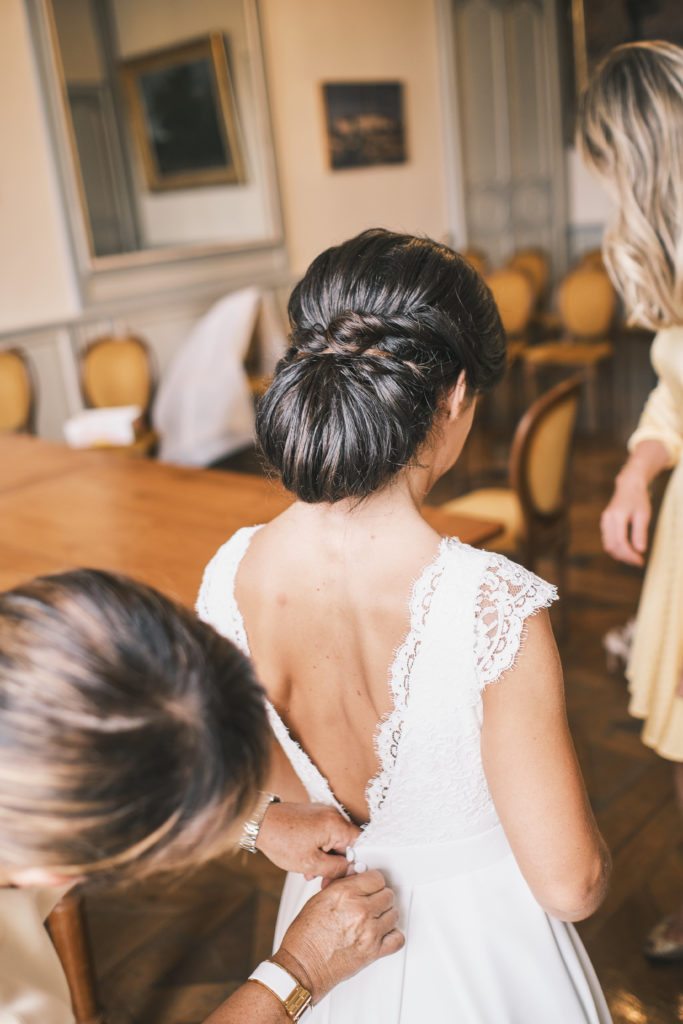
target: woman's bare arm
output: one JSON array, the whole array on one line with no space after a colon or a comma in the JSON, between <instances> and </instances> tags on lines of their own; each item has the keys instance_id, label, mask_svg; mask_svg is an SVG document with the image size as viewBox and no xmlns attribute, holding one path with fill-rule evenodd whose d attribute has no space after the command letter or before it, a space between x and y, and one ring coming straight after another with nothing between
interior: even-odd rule
<instances>
[{"instance_id":1,"label":"woman's bare arm","mask_svg":"<svg viewBox=\"0 0 683 1024\"><path fill-rule=\"evenodd\" d=\"M561 920L581 920L594 912L604 898L610 873L610 857L591 810L567 722L562 671L547 611L542 611L527 620L527 636L515 666L483 691L482 757L487 780L496 808L522 873L542 908Z\"/></svg>"},{"instance_id":2,"label":"woman's bare arm","mask_svg":"<svg viewBox=\"0 0 683 1024\"><path fill-rule=\"evenodd\" d=\"M647 439L638 443L617 476L613 495L601 518L601 529L604 549L613 557L630 564L643 565L651 513L649 485L671 462L670 454L664 444L657 440Z\"/></svg>"}]
</instances>

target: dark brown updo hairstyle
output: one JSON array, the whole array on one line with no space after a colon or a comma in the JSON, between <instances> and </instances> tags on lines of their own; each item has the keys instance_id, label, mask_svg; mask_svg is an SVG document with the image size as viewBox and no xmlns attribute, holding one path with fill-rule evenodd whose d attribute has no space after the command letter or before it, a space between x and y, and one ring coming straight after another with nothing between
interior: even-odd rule
<instances>
[{"instance_id":1,"label":"dark brown updo hairstyle","mask_svg":"<svg viewBox=\"0 0 683 1024\"><path fill-rule=\"evenodd\" d=\"M505 337L492 294L474 268L453 250L430 240L373 228L317 257L294 290L289 301L290 347L278 364L274 379L257 410L257 434L264 456L279 473L285 487L303 501L313 503L366 498L412 462L431 431L439 405L464 369L469 394L483 393L501 380L505 363Z\"/></svg>"},{"instance_id":2,"label":"dark brown updo hairstyle","mask_svg":"<svg viewBox=\"0 0 683 1024\"><path fill-rule=\"evenodd\" d=\"M154 871L191 867L227 848L235 839L267 772L269 731L263 697L249 662L232 644L188 611L153 589L125 577L96 570L83 569L34 580L0 595L0 869L40 867L91 879L137 879Z\"/></svg>"}]
</instances>

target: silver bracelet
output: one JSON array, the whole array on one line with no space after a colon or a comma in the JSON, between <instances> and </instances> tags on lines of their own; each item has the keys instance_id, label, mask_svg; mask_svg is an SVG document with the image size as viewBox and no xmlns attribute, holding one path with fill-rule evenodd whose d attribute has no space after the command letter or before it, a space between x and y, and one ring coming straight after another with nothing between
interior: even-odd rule
<instances>
[{"instance_id":1,"label":"silver bracelet","mask_svg":"<svg viewBox=\"0 0 683 1024\"><path fill-rule=\"evenodd\" d=\"M267 809L271 804L281 802L281 798L274 794L265 792L260 794L260 798L255 808L254 813L250 819L245 822L239 843L239 847L248 852L253 853L257 853L256 843Z\"/></svg>"}]
</instances>

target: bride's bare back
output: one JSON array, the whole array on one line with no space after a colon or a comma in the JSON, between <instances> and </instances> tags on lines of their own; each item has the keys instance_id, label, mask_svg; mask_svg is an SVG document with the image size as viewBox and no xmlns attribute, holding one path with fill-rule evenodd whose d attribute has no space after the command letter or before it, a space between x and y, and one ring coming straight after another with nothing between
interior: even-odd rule
<instances>
[{"instance_id":1,"label":"bride's bare back","mask_svg":"<svg viewBox=\"0 0 683 1024\"><path fill-rule=\"evenodd\" d=\"M327 780L336 797L358 824L367 821L366 786L379 767L374 742L378 724L392 709L389 678L393 657L409 629L409 600L413 582L437 553L440 538L418 517L401 533L402 543L395 544L395 531L366 528L364 514L351 514L352 525L343 523L343 515L328 516L325 525L315 523L315 512L304 506L295 507L255 534L237 575L236 592L257 674L280 716Z\"/></svg>"}]
</instances>

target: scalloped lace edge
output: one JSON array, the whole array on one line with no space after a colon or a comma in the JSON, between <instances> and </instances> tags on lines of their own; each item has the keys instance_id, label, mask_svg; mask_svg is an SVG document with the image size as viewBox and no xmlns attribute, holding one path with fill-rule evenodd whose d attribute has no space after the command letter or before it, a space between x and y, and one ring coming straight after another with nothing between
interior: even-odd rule
<instances>
[{"instance_id":1,"label":"scalloped lace edge","mask_svg":"<svg viewBox=\"0 0 683 1024\"><path fill-rule=\"evenodd\" d=\"M409 629L407 635L395 651L389 672L389 684L393 707L379 721L374 737L374 747L379 763L378 771L368 782L365 793L369 814L368 826L382 807L389 791L397 759L404 718L410 691L410 678L415 660L421 646L434 592L444 570L446 555L454 538L443 538L435 556L423 569L413 584L409 601Z\"/></svg>"},{"instance_id":2,"label":"scalloped lace edge","mask_svg":"<svg viewBox=\"0 0 683 1024\"><path fill-rule=\"evenodd\" d=\"M528 631L527 620L543 608L549 607L558 597L557 588L523 567L500 555L493 555L488 563L475 600L475 664L480 690L497 681L506 672L514 668L524 647ZM502 595L502 599L497 604L493 598ZM487 613L493 617L493 621L487 620Z\"/></svg>"}]
</instances>

